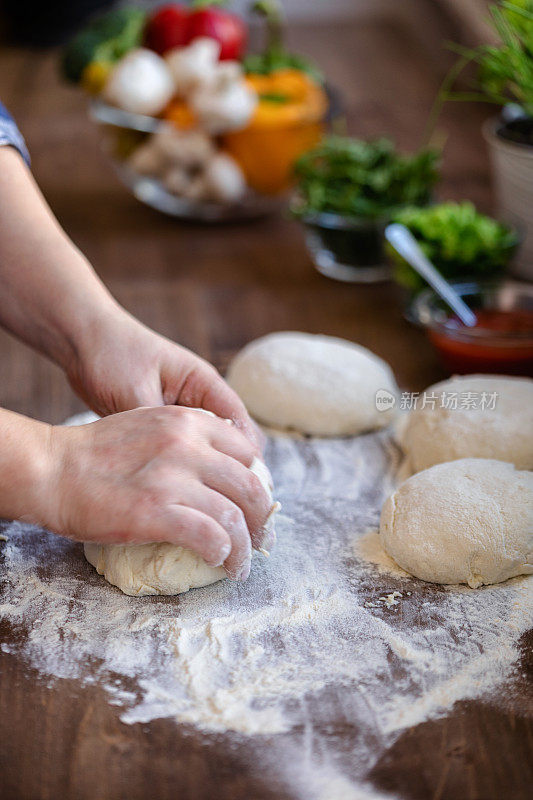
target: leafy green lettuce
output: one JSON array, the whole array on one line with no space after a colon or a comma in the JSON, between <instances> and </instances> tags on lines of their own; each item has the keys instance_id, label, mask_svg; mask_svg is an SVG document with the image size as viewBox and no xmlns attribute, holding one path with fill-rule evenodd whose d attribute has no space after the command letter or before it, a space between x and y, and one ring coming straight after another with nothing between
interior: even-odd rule
<instances>
[{"instance_id":1,"label":"leafy green lettuce","mask_svg":"<svg viewBox=\"0 0 533 800\"><path fill-rule=\"evenodd\" d=\"M407 208L394 214L394 221L405 225L414 235L424 252L447 279L457 281L489 279L496 276L504 270L518 243L518 237L513 229L477 211L472 203L465 201L460 203L448 202L424 208ZM398 282L412 290L417 291L425 287L425 281L391 248L387 248L395 264L395 276Z\"/></svg>"}]
</instances>

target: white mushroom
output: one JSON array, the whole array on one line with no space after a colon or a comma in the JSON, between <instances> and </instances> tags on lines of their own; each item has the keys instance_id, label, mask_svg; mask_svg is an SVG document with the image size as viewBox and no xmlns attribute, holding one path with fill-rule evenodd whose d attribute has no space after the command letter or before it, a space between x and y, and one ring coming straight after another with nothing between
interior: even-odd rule
<instances>
[{"instance_id":1,"label":"white mushroom","mask_svg":"<svg viewBox=\"0 0 533 800\"><path fill-rule=\"evenodd\" d=\"M164 171L165 165L165 160L159 151L155 147L151 138L149 141L139 146L132 154L128 160L128 164L138 175L159 176Z\"/></svg>"},{"instance_id":2,"label":"white mushroom","mask_svg":"<svg viewBox=\"0 0 533 800\"><path fill-rule=\"evenodd\" d=\"M240 168L233 158L224 153L218 153L208 163L203 172L192 175L182 168L173 168L165 175L164 184L169 192L195 202L207 201L225 204L237 203L242 198L246 190L246 184L244 176Z\"/></svg>"},{"instance_id":3,"label":"white mushroom","mask_svg":"<svg viewBox=\"0 0 533 800\"><path fill-rule=\"evenodd\" d=\"M169 125L162 125L154 135L152 140L157 151L170 163L178 164L188 167L193 167L203 165L213 156L215 149L213 142L206 133L197 130L187 131L180 131Z\"/></svg>"},{"instance_id":4,"label":"white mushroom","mask_svg":"<svg viewBox=\"0 0 533 800\"><path fill-rule=\"evenodd\" d=\"M201 125L210 133L216 135L244 128L250 120L257 105L257 95L243 80L226 82L224 80L219 84L215 83L199 89L192 94L189 101L191 106Z\"/></svg>"},{"instance_id":5,"label":"white mushroom","mask_svg":"<svg viewBox=\"0 0 533 800\"><path fill-rule=\"evenodd\" d=\"M172 76L164 60L154 52L143 47L132 51L116 64L103 90L103 97L110 103L128 112L149 115L156 115L160 113L170 100L174 93L174 84Z\"/></svg>"},{"instance_id":6,"label":"white mushroom","mask_svg":"<svg viewBox=\"0 0 533 800\"><path fill-rule=\"evenodd\" d=\"M225 153L218 153L215 157L210 160L204 172L204 180L208 197L214 201L227 204L238 202L244 195L246 191L246 181L243 172L237 163L232 157Z\"/></svg>"},{"instance_id":7,"label":"white mushroom","mask_svg":"<svg viewBox=\"0 0 533 800\"><path fill-rule=\"evenodd\" d=\"M209 195L204 177L201 175L197 175L189 180L188 184L185 188L182 196L185 198L195 202L201 202L209 199Z\"/></svg>"},{"instance_id":8,"label":"white mushroom","mask_svg":"<svg viewBox=\"0 0 533 800\"><path fill-rule=\"evenodd\" d=\"M239 82L243 80L244 74L242 66L239 62L232 60L227 60L222 62L218 62L214 71L210 84L214 90L219 90L231 83Z\"/></svg>"},{"instance_id":9,"label":"white mushroom","mask_svg":"<svg viewBox=\"0 0 533 800\"><path fill-rule=\"evenodd\" d=\"M180 167L173 167L163 176L163 183L165 187L169 192L178 196L184 196L191 181L191 178L187 171Z\"/></svg>"},{"instance_id":10,"label":"white mushroom","mask_svg":"<svg viewBox=\"0 0 533 800\"><path fill-rule=\"evenodd\" d=\"M206 83L210 83L213 78L219 58L221 47L219 43L210 37L198 37L189 46L173 48L165 57L166 63L171 73L175 83L175 92L184 97L196 87Z\"/></svg>"}]
</instances>

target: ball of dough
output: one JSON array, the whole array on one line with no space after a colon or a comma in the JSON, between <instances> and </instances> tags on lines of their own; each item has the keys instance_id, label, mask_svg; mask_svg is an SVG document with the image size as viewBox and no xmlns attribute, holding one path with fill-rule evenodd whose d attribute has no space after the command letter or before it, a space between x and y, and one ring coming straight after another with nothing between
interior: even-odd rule
<instances>
[{"instance_id":1,"label":"ball of dough","mask_svg":"<svg viewBox=\"0 0 533 800\"><path fill-rule=\"evenodd\" d=\"M490 458L510 462L520 469L533 469L533 380L526 378L516 378L485 375L466 375L437 383L426 390L426 398L436 395L435 408L427 403L425 408L420 407L410 413L400 435L401 445L408 459L411 472L418 472L435 464L462 458ZM453 403L453 394L458 407L442 407L444 402ZM468 398L473 396L477 407L469 407ZM486 399L482 409L482 396Z\"/></svg>"},{"instance_id":2,"label":"ball of dough","mask_svg":"<svg viewBox=\"0 0 533 800\"><path fill-rule=\"evenodd\" d=\"M107 581L121 589L125 594L134 596L157 595L174 595L186 592L193 588L204 587L220 580L227 575L222 567L210 567L200 556L188 549L168 543L159 543L132 545L85 543L84 548L85 557ZM268 470L260 460L254 459L251 469L257 476L271 500L273 490ZM266 524L268 530L273 530L273 513Z\"/></svg>"},{"instance_id":3,"label":"ball of dough","mask_svg":"<svg viewBox=\"0 0 533 800\"><path fill-rule=\"evenodd\" d=\"M338 338L294 332L272 333L248 344L235 358L229 368L227 378L230 385L239 395L252 415L261 422L281 429L293 429L307 434L319 436L335 436L356 434L386 426L392 420L393 412L391 406L382 412L376 408L376 394L380 389L396 397L397 387L392 372L385 362L363 347Z\"/></svg>"},{"instance_id":4,"label":"ball of dough","mask_svg":"<svg viewBox=\"0 0 533 800\"><path fill-rule=\"evenodd\" d=\"M128 595L134 596L157 595L173 595L183 593L193 588L204 587L222 579L226 575L222 567L211 567L199 556L190 550L167 543L132 545L105 545L93 543L84 543L85 557L108 582L116 586Z\"/></svg>"},{"instance_id":5,"label":"ball of dough","mask_svg":"<svg viewBox=\"0 0 533 800\"><path fill-rule=\"evenodd\" d=\"M387 500L381 513L380 532L383 548L403 569L422 580L445 584L466 583L473 588L486 584L498 583L514 576L533 573L533 473L516 470L512 464L489 459L462 459L436 465L409 478Z\"/></svg>"}]
</instances>

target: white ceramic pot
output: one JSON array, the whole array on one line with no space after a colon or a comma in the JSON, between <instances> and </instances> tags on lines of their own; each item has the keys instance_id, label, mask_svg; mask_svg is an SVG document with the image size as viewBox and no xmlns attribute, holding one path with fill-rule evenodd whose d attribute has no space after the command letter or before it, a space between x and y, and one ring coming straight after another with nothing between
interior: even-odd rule
<instances>
[{"instance_id":1,"label":"white ceramic pot","mask_svg":"<svg viewBox=\"0 0 533 800\"><path fill-rule=\"evenodd\" d=\"M483 133L488 144L493 169L496 198L500 218L516 225L524 238L511 270L518 277L533 281L533 146L515 143L499 137L496 132L501 123L499 119L490 119L484 124Z\"/></svg>"}]
</instances>

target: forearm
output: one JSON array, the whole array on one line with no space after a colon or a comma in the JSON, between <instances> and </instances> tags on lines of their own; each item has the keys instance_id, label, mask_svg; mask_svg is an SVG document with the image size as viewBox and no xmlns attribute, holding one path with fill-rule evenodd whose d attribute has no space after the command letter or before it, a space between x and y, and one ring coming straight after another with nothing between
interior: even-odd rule
<instances>
[{"instance_id":1,"label":"forearm","mask_svg":"<svg viewBox=\"0 0 533 800\"><path fill-rule=\"evenodd\" d=\"M0 518L17 519L46 525L48 520L47 507L51 500L49 487L51 482L53 461L51 443L51 426L5 410L0 409Z\"/></svg>"},{"instance_id":2,"label":"forearm","mask_svg":"<svg viewBox=\"0 0 533 800\"><path fill-rule=\"evenodd\" d=\"M0 147L0 323L26 342L44 353L65 368L77 357L78 350L91 334L91 329L108 316L115 314L119 308L85 258L61 229L42 196L29 171L16 151L8 147Z\"/></svg>"}]
</instances>

